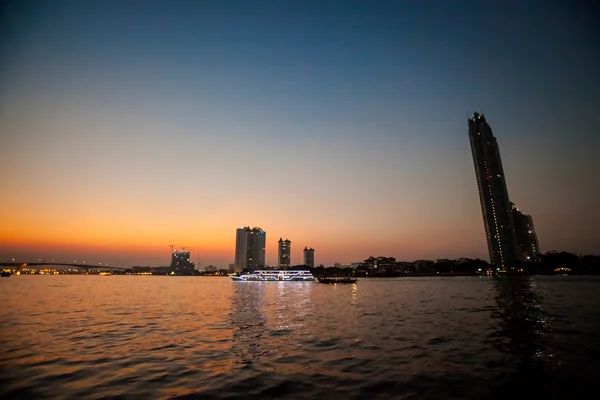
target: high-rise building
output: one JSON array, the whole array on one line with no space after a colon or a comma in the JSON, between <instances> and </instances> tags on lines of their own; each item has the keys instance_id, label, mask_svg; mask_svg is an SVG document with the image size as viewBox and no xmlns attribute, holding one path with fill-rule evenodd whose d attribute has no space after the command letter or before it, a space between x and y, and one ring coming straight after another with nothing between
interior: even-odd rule
<instances>
[{"instance_id":1,"label":"high-rise building","mask_svg":"<svg viewBox=\"0 0 600 400\"><path fill-rule=\"evenodd\" d=\"M248 227L237 228L236 234L235 271L240 271L244 269L253 270L264 267L265 263L266 233L261 228L257 227L251 228L247 226Z\"/></svg>"},{"instance_id":2,"label":"high-rise building","mask_svg":"<svg viewBox=\"0 0 600 400\"><path fill-rule=\"evenodd\" d=\"M308 265L309 267L314 268L314 249L305 247L303 251L304 253L304 265Z\"/></svg>"},{"instance_id":3,"label":"high-rise building","mask_svg":"<svg viewBox=\"0 0 600 400\"><path fill-rule=\"evenodd\" d=\"M512 212L518 248L518 258L522 261L531 261L536 260L539 253L539 244L535 230L532 217L524 214L513 204L512 207Z\"/></svg>"},{"instance_id":4,"label":"high-rise building","mask_svg":"<svg viewBox=\"0 0 600 400\"><path fill-rule=\"evenodd\" d=\"M283 241L281 237L278 242L278 268L289 268L291 264L291 241L287 239Z\"/></svg>"},{"instance_id":5,"label":"high-rise building","mask_svg":"<svg viewBox=\"0 0 600 400\"><path fill-rule=\"evenodd\" d=\"M186 275L194 273L194 269L195 265L190 259L190 252L184 250L178 251L180 250L176 250L172 252L171 270L178 274L184 274Z\"/></svg>"},{"instance_id":6,"label":"high-rise building","mask_svg":"<svg viewBox=\"0 0 600 400\"><path fill-rule=\"evenodd\" d=\"M512 214L504 173L497 141L483 114L475 113L468 120L468 129L478 188L489 254L491 264L503 270L517 262L517 243Z\"/></svg>"}]
</instances>

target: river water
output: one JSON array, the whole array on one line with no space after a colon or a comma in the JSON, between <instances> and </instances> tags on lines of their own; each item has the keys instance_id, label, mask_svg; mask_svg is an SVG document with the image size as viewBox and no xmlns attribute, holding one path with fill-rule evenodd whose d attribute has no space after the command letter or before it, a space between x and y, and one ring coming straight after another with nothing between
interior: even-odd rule
<instances>
[{"instance_id":1,"label":"river water","mask_svg":"<svg viewBox=\"0 0 600 400\"><path fill-rule=\"evenodd\" d=\"M316 283L239 283L218 277L90 276L59 276L15 276L0 279L0 398L30 399L253 399L286 398L295 399L574 399L597 398L600 379L600 277L438 277L363 279L352 285L327 285Z\"/></svg>"}]
</instances>

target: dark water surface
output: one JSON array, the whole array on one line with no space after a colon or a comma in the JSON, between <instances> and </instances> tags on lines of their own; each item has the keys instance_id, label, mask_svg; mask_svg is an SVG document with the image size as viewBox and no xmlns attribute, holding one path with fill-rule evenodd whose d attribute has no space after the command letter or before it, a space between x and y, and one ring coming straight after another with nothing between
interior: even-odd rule
<instances>
[{"instance_id":1,"label":"dark water surface","mask_svg":"<svg viewBox=\"0 0 600 400\"><path fill-rule=\"evenodd\" d=\"M479 277L362 279L354 285L325 285L317 283L231 282L228 278L206 277L102 276L14 276L0 279L0 398L37 399L94 399L107 398L140 399L168 398L189 399L233 398L354 399L507 399L526 398L561 399L600 398L600 279L596 277Z\"/></svg>"}]
</instances>

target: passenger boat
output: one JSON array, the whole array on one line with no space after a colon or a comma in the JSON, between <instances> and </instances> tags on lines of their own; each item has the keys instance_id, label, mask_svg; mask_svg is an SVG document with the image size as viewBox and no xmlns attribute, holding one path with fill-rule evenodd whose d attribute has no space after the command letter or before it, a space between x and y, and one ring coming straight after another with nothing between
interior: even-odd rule
<instances>
[{"instance_id":1,"label":"passenger boat","mask_svg":"<svg viewBox=\"0 0 600 400\"><path fill-rule=\"evenodd\" d=\"M11 276L11 272L9 271L3 270L0 272L0 276L3 277L9 277Z\"/></svg>"},{"instance_id":2,"label":"passenger boat","mask_svg":"<svg viewBox=\"0 0 600 400\"><path fill-rule=\"evenodd\" d=\"M356 283L358 279L345 276L333 276L329 277L319 277L318 280L321 283L325 283L332 284L339 283L341 284Z\"/></svg>"},{"instance_id":3,"label":"passenger boat","mask_svg":"<svg viewBox=\"0 0 600 400\"><path fill-rule=\"evenodd\" d=\"M302 281L314 281L314 278L310 271L298 270L257 270L252 273L237 275L232 275L231 277L233 281L241 282L254 281L288 281L286 282L295 281L293 282Z\"/></svg>"}]
</instances>

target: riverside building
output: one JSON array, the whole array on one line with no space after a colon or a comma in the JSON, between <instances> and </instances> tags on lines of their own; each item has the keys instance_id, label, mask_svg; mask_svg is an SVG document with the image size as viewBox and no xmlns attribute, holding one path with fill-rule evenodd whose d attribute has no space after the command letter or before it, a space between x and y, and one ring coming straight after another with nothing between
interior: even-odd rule
<instances>
[{"instance_id":1,"label":"riverside building","mask_svg":"<svg viewBox=\"0 0 600 400\"><path fill-rule=\"evenodd\" d=\"M506 182L497 141L483 114L474 113L468 121L468 130L473 159L479 194L489 255L490 263L503 271L509 266L514 265L518 259L517 252L517 242L512 214L512 209L507 190Z\"/></svg>"},{"instance_id":2,"label":"riverside building","mask_svg":"<svg viewBox=\"0 0 600 400\"><path fill-rule=\"evenodd\" d=\"M183 250L175 250L172 254L172 259L170 269L178 274L193 274L195 265L190 259L190 252Z\"/></svg>"},{"instance_id":3,"label":"riverside building","mask_svg":"<svg viewBox=\"0 0 600 400\"><path fill-rule=\"evenodd\" d=\"M308 266L312 268L314 268L314 249L305 247L303 251L304 257L304 262L303 264Z\"/></svg>"},{"instance_id":4,"label":"riverside building","mask_svg":"<svg viewBox=\"0 0 600 400\"><path fill-rule=\"evenodd\" d=\"M536 260L539 254L539 245L532 217L528 215L523 214L516 206L512 205L512 212L518 247L518 256L521 261L532 261Z\"/></svg>"},{"instance_id":5,"label":"riverside building","mask_svg":"<svg viewBox=\"0 0 600 400\"><path fill-rule=\"evenodd\" d=\"M283 241L281 237L278 242L278 268L289 268L291 264L291 241L287 239Z\"/></svg>"},{"instance_id":6,"label":"riverside building","mask_svg":"<svg viewBox=\"0 0 600 400\"><path fill-rule=\"evenodd\" d=\"M266 233L265 231L258 227L251 228L247 226L247 227L238 228L236 232L236 244L234 268L236 273L244 269L253 270L264 267L265 263Z\"/></svg>"}]
</instances>

